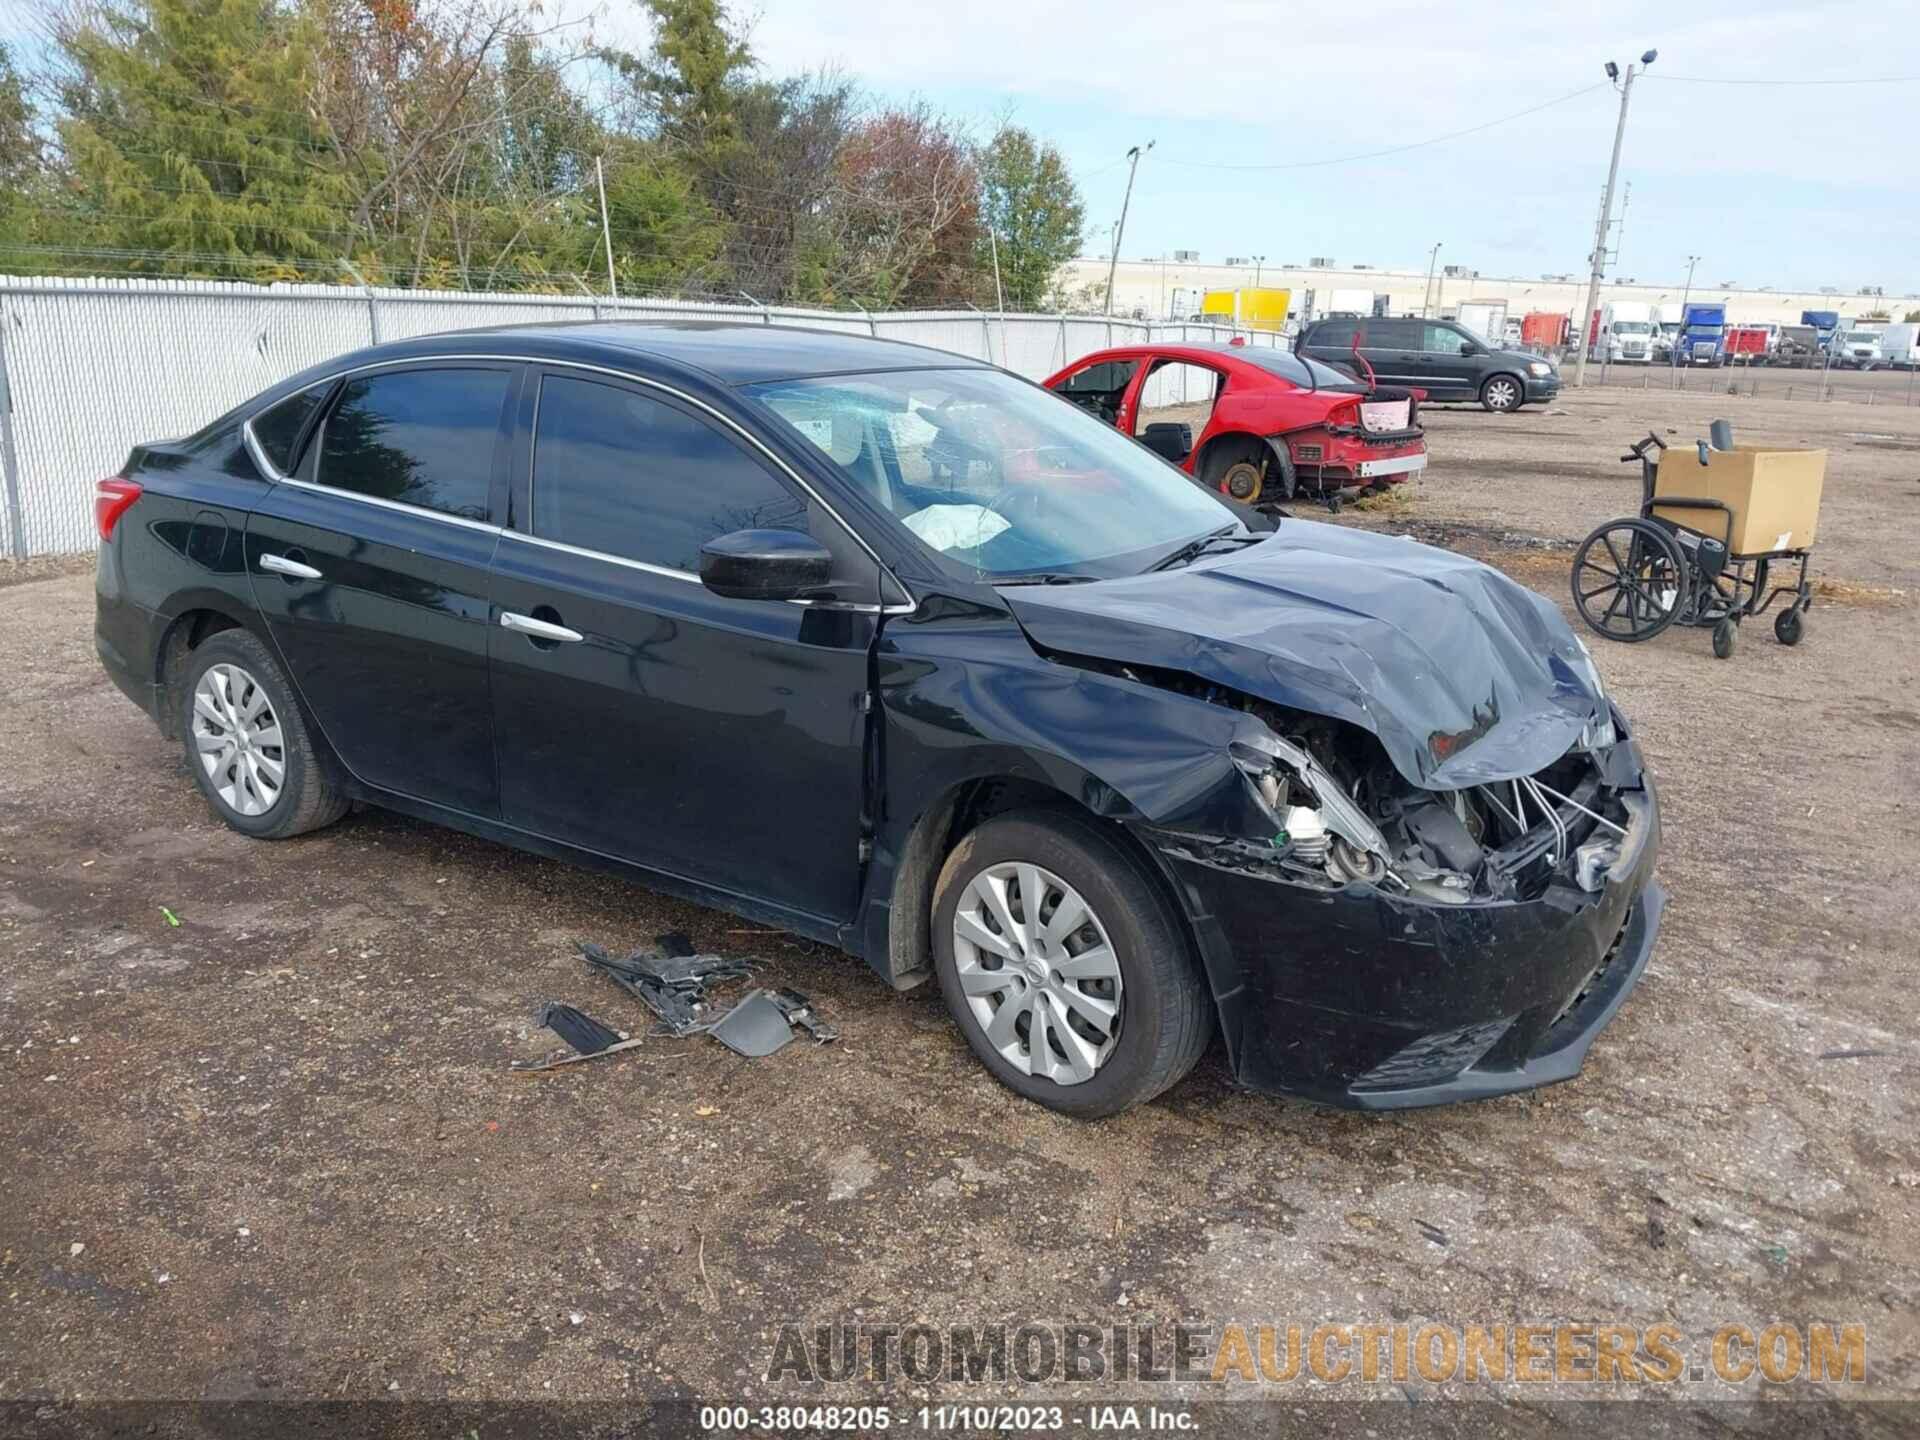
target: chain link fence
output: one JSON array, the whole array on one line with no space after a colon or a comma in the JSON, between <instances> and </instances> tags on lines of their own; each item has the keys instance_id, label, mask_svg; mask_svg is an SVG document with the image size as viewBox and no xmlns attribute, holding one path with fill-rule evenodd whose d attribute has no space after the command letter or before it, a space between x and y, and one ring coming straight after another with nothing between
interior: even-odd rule
<instances>
[{"instance_id":1,"label":"chain link fence","mask_svg":"<svg viewBox=\"0 0 1920 1440\"><path fill-rule=\"evenodd\" d=\"M1245 340L1258 346L1281 343L1272 333L1083 316L960 312L847 312L671 300L489 294L307 285L250 286L220 282L147 280L105 281L0 277L0 558L86 552L98 543L92 517L93 486L143 440L184 435L291 373L366 345L479 326L620 319L707 319L824 329L906 341L997 364L1036 381L1090 351L1127 343ZM1182 370L1155 403L1179 404L1208 397L1184 392L1191 382Z\"/></svg>"}]
</instances>

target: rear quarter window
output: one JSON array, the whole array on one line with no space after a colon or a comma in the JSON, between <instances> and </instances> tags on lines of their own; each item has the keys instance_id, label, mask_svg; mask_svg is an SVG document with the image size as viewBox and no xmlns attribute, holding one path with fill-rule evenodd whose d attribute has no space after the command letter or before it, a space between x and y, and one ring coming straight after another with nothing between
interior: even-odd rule
<instances>
[{"instance_id":1,"label":"rear quarter window","mask_svg":"<svg viewBox=\"0 0 1920 1440\"><path fill-rule=\"evenodd\" d=\"M309 424L325 400L333 382L329 381L299 391L253 417L249 423L255 442L268 461L283 475L291 474L298 465L300 446Z\"/></svg>"}]
</instances>

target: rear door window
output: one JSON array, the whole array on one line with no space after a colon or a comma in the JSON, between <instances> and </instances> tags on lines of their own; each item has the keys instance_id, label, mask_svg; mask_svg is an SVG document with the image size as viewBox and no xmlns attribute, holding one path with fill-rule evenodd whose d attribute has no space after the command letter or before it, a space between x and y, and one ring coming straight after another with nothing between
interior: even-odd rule
<instances>
[{"instance_id":1,"label":"rear door window","mask_svg":"<svg viewBox=\"0 0 1920 1440\"><path fill-rule=\"evenodd\" d=\"M390 371L349 379L321 430L316 480L324 486L382 500L395 501L470 520L489 521L491 481L511 374L507 369L451 368Z\"/></svg>"},{"instance_id":2,"label":"rear door window","mask_svg":"<svg viewBox=\"0 0 1920 1440\"><path fill-rule=\"evenodd\" d=\"M533 533L538 537L689 574L698 574L700 547L709 540L736 530L762 528L809 529L807 504L758 458L713 425L666 402L624 387L550 374L542 380L534 440L532 490Z\"/></svg>"},{"instance_id":3,"label":"rear door window","mask_svg":"<svg viewBox=\"0 0 1920 1440\"><path fill-rule=\"evenodd\" d=\"M1419 350L1421 324L1402 320L1375 319L1367 322L1361 344L1363 349L1378 350Z\"/></svg>"}]
</instances>

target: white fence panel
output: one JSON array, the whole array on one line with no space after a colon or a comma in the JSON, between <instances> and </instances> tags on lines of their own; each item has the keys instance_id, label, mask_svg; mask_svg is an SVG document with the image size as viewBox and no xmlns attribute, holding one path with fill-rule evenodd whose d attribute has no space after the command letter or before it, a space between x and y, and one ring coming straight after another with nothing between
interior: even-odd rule
<instances>
[{"instance_id":1,"label":"white fence panel","mask_svg":"<svg viewBox=\"0 0 1920 1440\"><path fill-rule=\"evenodd\" d=\"M1037 381L1095 349L1165 340L1224 341L1235 332L1208 326L1170 326L1099 317L946 311L874 313L582 295L529 296L312 285L251 286L216 282L62 280L0 277L0 486L0 556L85 552L97 543L91 514L94 481L113 472L136 442L189 434L249 397L301 369L373 343L478 327L546 322L681 319L791 325L899 340L997 364ZM1273 343L1257 333L1248 343Z\"/></svg>"},{"instance_id":2,"label":"white fence panel","mask_svg":"<svg viewBox=\"0 0 1920 1440\"><path fill-rule=\"evenodd\" d=\"M368 344L367 309L327 296L298 299L279 288L180 283L144 293L125 283L37 281L18 289L0 280L0 326L4 326L10 433L21 531L5 536L9 554L73 553L94 548L93 483L116 469L138 441L187 435L259 389L314 362Z\"/></svg>"},{"instance_id":3,"label":"white fence panel","mask_svg":"<svg viewBox=\"0 0 1920 1440\"><path fill-rule=\"evenodd\" d=\"M977 312L898 312L874 315L876 335L880 338L921 345L978 360L1000 361L1000 346L990 318Z\"/></svg>"}]
</instances>

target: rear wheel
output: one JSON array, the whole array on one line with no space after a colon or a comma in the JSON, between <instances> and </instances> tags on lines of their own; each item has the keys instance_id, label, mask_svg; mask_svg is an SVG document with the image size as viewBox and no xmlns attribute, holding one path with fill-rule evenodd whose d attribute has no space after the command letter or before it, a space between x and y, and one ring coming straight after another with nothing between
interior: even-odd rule
<instances>
[{"instance_id":1,"label":"rear wheel","mask_svg":"<svg viewBox=\"0 0 1920 1440\"><path fill-rule=\"evenodd\" d=\"M964 838L947 860L936 886L932 917L936 970L946 1003L976 1056L1008 1089L1056 1110L1085 1119L1111 1115L1153 1098L1182 1078L1203 1054L1214 1027L1211 1002L1179 916L1137 859L1106 829L1069 811L1037 810L995 817Z\"/></svg>"},{"instance_id":2,"label":"rear wheel","mask_svg":"<svg viewBox=\"0 0 1920 1440\"><path fill-rule=\"evenodd\" d=\"M1512 376L1501 374L1490 377L1481 387L1480 400L1485 409L1494 413L1504 413L1516 410L1524 403L1524 390L1519 380Z\"/></svg>"},{"instance_id":3,"label":"rear wheel","mask_svg":"<svg viewBox=\"0 0 1920 1440\"><path fill-rule=\"evenodd\" d=\"M1234 501L1249 505L1257 503L1268 490L1270 453L1265 446L1242 441L1229 441L1213 449L1207 456L1204 479L1207 484Z\"/></svg>"},{"instance_id":4,"label":"rear wheel","mask_svg":"<svg viewBox=\"0 0 1920 1440\"><path fill-rule=\"evenodd\" d=\"M214 635L190 653L184 682L180 687L180 726L187 762L196 784L218 816L233 828L256 838L286 838L328 825L346 811L347 801L337 792L319 760L290 685L269 649L245 629L230 629Z\"/></svg>"}]
</instances>

